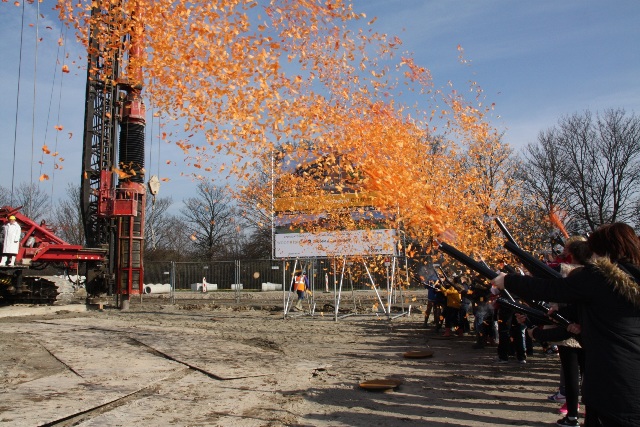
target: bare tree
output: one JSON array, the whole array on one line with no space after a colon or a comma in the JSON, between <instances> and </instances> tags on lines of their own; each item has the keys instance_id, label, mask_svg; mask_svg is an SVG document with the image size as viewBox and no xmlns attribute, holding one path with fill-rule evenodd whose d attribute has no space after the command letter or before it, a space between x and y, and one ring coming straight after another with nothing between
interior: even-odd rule
<instances>
[{"instance_id":1,"label":"bare tree","mask_svg":"<svg viewBox=\"0 0 640 427\"><path fill-rule=\"evenodd\" d=\"M553 128L539 133L537 143L531 143L526 146L523 154L524 160L518 176L523 181L523 190L525 194L541 212L548 215L553 208L567 208L567 200L568 185L563 178L566 161L564 157L564 152L558 144L557 130Z\"/></svg>"},{"instance_id":2,"label":"bare tree","mask_svg":"<svg viewBox=\"0 0 640 427\"><path fill-rule=\"evenodd\" d=\"M638 200L639 193L638 186L640 179L640 117L626 117L624 110L606 110L602 117L599 116L596 124L600 143L600 152L604 160L604 167L600 169L603 182L609 181L602 199L605 212L611 212L610 222L630 220L633 216L634 201ZM606 219L601 216L601 220Z\"/></svg>"},{"instance_id":3,"label":"bare tree","mask_svg":"<svg viewBox=\"0 0 640 427\"><path fill-rule=\"evenodd\" d=\"M191 255L192 245L185 222L178 216L169 214L169 210L173 202L171 198L147 198L145 221L145 261L165 261L169 259L179 261L185 260L189 259Z\"/></svg>"},{"instance_id":4,"label":"bare tree","mask_svg":"<svg viewBox=\"0 0 640 427\"><path fill-rule=\"evenodd\" d=\"M525 240L532 248L547 249L555 243L560 233L550 221L542 220L549 218L552 213L558 216L567 229L576 228L577 224L572 219L570 213L569 185L565 179L566 161L566 153L558 143L558 129L552 128L540 132L536 143L531 143L526 146L523 152L523 160L516 176L521 182L521 186L526 204L520 211L520 221L527 224L526 229Z\"/></svg>"},{"instance_id":5,"label":"bare tree","mask_svg":"<svg viewBox=\"0 0 640 427\"><path fill-rule=\"evenodd\" d=\"M50 214L49 197L35 184L22 183L16 188L13 199L16 208L22 206L21 213L35 221L43 219L50 221L53 219L46 217L48 212Z\"/></svg>"},{"instance_id":6,"label":"bare tree","mask_svg":"<svg viewBox=\"0 0 640 427\"><path fill-rule=\"evenodd\" d=\"M496 237L501 237L494 226L491 218L498 216L513 224L518 223L514 220L520 201L520 194L517 188L515 176L520 167L518 160L513 154L513 150L502 141L502 135L494 136L496 137L475 141L471 144L462 159L465 168L472 178L466 190L468 196L459 203L466 203L467 209L475 211L468 219L470 227L467 232L482 232L485 246L492 247L495 242L490 242Z\"/></svg>"},{"instance_id":7,"label":"bare tree","mask_svg":"<svg viewBox=\"0 0 640 427\"><path fill-rule=\"evenodd\" d=\"M52 222L56 234L64 240L72 244L83 245L85 244L84 228L81 215L80 200L80 186L69 184L66 190L66 197L60 200L56 208L54 220Z\"/></svg>"},{"instance_id":8,"label":"bare tree","mask_svg":"<svg viewBox=\"0 0 640 427\"><path fill-rule=\"evenodd\" d=\"M169 260L178 261L184 261L191 260L193 256L193 243L189 237L188 229L184 221L178 216L168 214L163 216L162 225L158 227L155 236L155 247L150 247L145 250L145 261L165 261ZM146 245L151 243L148 234L145 240Z\"/></svg>"},{"instance_id":9,"label":"bare tree","mask_svg":"<svg viewBox=\"0 0 640 427\"><path fill-rule=\"evenodd\" d=\"M243 231L243 256L250 258L270 258L272 254L272 172L274 159L265 159L262 163L255 163L256 169L255 174L248 184L242 188L236 198L238 202L238 210L241 216L240 220Z\"/></svg>"},{"instance_id":10,"label":"bare tree","mask_svg":"<svg viewBox=\"0 0 640 427\"><path fill-rule=\"evenodd\" d=\"M250 237L245 233L245 229L241 223L236 223L236 227L230 228L230 233L225 239L225 243L220 249L220 257L226 259L243 259L256 258L248 253L247 249ZM237 218L233 218L232 222L236 222Z\"/></svg>"},{"instance_id":11,"label":"bare tree","mask_svg":"<svg viewBox=\"0 0 640 427\"><path fill-rule=\"evenodd\" d=\"M640 119L634 115L627 116L623 110L606 110L602 116L597 115L595 120L589 110L581 115L576 114L560 119L557 143L565 154L563 177L568 190L569 204L571 211L580 221L585 231L592 230L605 223L631 220L638 195L637 185L640 178Z\"/></svg>"},{"instance_id":12,"label":"bare tree","mask_svg":"<svg viewBox=\"0 0 640 427\"><path fill-rule=\"evenodd\" d=\"M225 245L233 238L236 226L233 220L235 213L230 195L221 188L210 183L202 182L197 186L197 196L184 200L184 208L180 209L186 223L186 227L196 249L198 256L209 260L219 258L226 253Z\"/></svg>"},{"instance_id":13,"label":"bare tree","mask_svg":"<svg viewBox=\"0 0 640 427\"><path fill-rule=\"evenodd\" d=\"M0 187L0 206L6 206L10 205L11 197L10 190L5 187L1 186Z\"/></svg>"},{"instance_id":14,"label":"bare tree","mask_svg":"<svg viewBox=\"0 0 640 427\"><path fill-rule=\"evenodd\" d=\"M502 142L503 137L499 136L494 139L472 143L463 159L467 169L477 171L477 180L471 184L471 188L484 215L495 216L501 209L506 208L505 204L509 199L515 183L513 176L519 167L510 147Z\"/></svg>"},{"instance_id":15,"label":"bare tree","mask_svg":"<svg viewBox=\"0 0 640 427\"><path fill-rule=\"evenodd\" d=\"M593 230L602 224L618 221L638 221L637 208L639 201L638 183L640 179L640 118L634 115L628 115L622 110L605 110L602 115L593 116L589 111L561 118L557 126L539 134L537 144L531 144L526 148L523 180L525 189L539 207L548 213L553 206L565 210L571 220L567 228L574 232L584 232Z\"/></svg>"},{"instance_id":16,"label":"bare tree","mask_svg":"<svg viewBox=\"0 0 640 427\"><path fill-rule=\"evenodd\" d=\"M166 248L172 245L165 237L169 229L176 225L174 222L175 218L171 217L167 212L173 203L172 198L168 197L164 198L153 198L147 195L145 210L145 251L160 248Z\"/></svg>"}]
</instances>

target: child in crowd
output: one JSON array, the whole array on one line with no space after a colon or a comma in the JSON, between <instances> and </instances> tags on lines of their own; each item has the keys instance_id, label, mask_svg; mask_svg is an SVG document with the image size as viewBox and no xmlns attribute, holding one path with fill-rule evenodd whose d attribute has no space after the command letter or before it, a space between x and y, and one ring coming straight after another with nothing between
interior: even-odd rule
<instances>
[{"instance_id":1,"label":"child in crowd","mask_svg":"<svg viewBox=\"0 0 640 427\"><path fill-rule=\"evenodd\" d=\"M455 287L447 283L442 290L443 295L446 296L446 305L444 309L445 331L443 335L444 337L448 337L452 336L452 330L459 326L458 321L459 313L461 305L461 294Z\"/></svg>"}]
</instances>

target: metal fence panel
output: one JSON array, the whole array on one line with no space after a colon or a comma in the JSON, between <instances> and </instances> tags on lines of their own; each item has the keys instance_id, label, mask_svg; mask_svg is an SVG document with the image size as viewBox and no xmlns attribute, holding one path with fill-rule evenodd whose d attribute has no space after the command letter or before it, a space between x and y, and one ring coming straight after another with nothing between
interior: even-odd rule
<instances>
[{"instance_id":1,"label":"metal fence panel","mask_svg":"<svg viewBox=\"0 0 640 427\"><path fill-rule=\"evenodd\" d=\"M287 291L295 269L305 270L314 290L331 290L339 286L342 270L342 259L326 258L311 258L294 260L247 260L200 262L175 262L175 290L188 290L205 278L208 284L216 284L218 290L231 290L233 284L242 284L242 290L262 290L262 283L282 284ZM382 263L377 266L368 261L369 273L361 261L347 263L343 279L343 289L372 290L372 281L379 287L386 288L389 278L389 268ZM169 283L172 262L147 262L145 266L145 284L154 283ZM402 259L397 259L396 274L403 268Z\"/></svg>"}]
</instances>

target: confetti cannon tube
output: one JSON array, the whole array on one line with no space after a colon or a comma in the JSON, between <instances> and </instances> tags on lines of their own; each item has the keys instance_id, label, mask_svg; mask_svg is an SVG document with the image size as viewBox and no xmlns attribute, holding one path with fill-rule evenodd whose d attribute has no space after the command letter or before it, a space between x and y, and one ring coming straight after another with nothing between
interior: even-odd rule
<instances>
[{"instance_id":1,"label":"confetti cannon tube","mask_svg":"<svg viewBox=\"0 0 640 427\"><path fill-rule=\"evenodd\" d=\"M423 281L420 282L420 283L427 288L431 289L437 292L441 292L441 289L436 286Z\"/></svg>"},{"instance_id":2,"label":"confetti cannon tube","mask_svg":"<svg viewBox=\"0 0 640 427\"><path fill-rule=\"evenodd\" d=\"M504 245L507 250L517 257L520 261L529 271L533 276L550 279L562 277L560 273L550 267L519 247L510 233L502 221L496 217L495 219L496 223L503 233L507 240ZM549 311L549 307L547 303L542 301L527 301L527 304L538 308L545 313ZM550 315L557 323L564 324L568 321L555 311ZM515 273L514 269L509 269L510 274Z\"/></svg>"},{"instance_id":3,"label":"confetti cannon tube","mask_svg":"<svg viewBox=\"0 0 640 427\"><path fill-rule=\"evenodd\" d=\"M549 278L557 278L561 277L561 274L519 247L515 240L505 225L500 218L496 217L495 221L498 226L507 240L503 246L506 249L518 258L521 263L528 269L530 273L536 277Z\"/></svg>"},{"instance_id":4,"label":"confetti cannon tube","mask_svg":"<svg viewBox=\"0 0 640 427\"><path fill-rule=\"evenodd\" d=\"M439 242L438 249L445 253L489 280L492 280L499 275L499 274L488 267L485 263L477 261L453 247L445 242ZM504 290L501 292L509 299L515 303L515 300L508 291Z\"/></svg>"},{"instance_id":5,"label":"confetti cannon tube","mask_svg":"<svg viewBox=\"0 0 640 427\"><path fill-rule=\"evenodd\" d=\"M550 319L545 306L540 306L544 310L539 310L526 305L519 304L504 290L503 292L507 298L499 298L498 300L519 312L535 317L536 320L544 319L544 321L565 326L572 323L560 315L556 312L552 313ZM498 273L489 268L484 264L477 261L448 244L444 242L440 242L438 247L440 250L481 275L491 280L498 276ZM546 265L535 259L535 258L509 241L505 243L505 248L511 251L509 248L516 249L518 254L525 254L529 256L528 260L532 261L534 260L547 267ZM556 273L554 269L548 268L552 272ZM518 258L523 259L514 253Z\"/></svg>"},{"instance_id":6,"label":"confetti cannon tube","mask_svg":"<svg viewBox=\"0 0 640 427\"><path fill-rule=\"evenodd\" d=\"M444 270L440 265L438 268L438 269L440 272L445 282L446 282L451 285L453 285L453 284L448 277Z\"/></svg>"},{"instance_id":7,"label":"confetti cannon tube","mask_svg":"<svg viewBox=\"0 0 640 427\"><path fill-rule=\"evenodd\" d=\"M439 250L440 250L476 272L488 279L491 280L497 277L498 273L492 270L483 263L477 261L453 247L445 242L440 242L438 246Z\"/></svg>"},{"instance_id":8,"label":"confetti cannon tube","mask_svg":"<svg viewBox=\"0 0 640 427\"><path fill-rule=\"evenodd\" d=\"M504 244L504 248L506 249L518 258L522 264L526 267L533 276L537 277L550 279L562 277L560 273L522 249L511 241L506 241Z\"/></svg>"},{"instance_id":9,"label":"confetti cannon tube","mask_svg":"<svg viewBox=\"0 0 640 427\"><path fill-rule=\"evenodd\" d=\"M496 301L500 304L511 308L516 312L527 315L532 320L536 323L540 324L568 326L572 322L557 313L553 313L550 318L546 312L532 307L515 302L505 298L499 297Z\"/></svg>"},{"instance_id":10,"label":"confetti cannon tube","mask_svg":"<svg viewBox=\"0 0 640 427\"><path fill-rule=\"evenodd\" d=\"M500 218L496 217L495 220L496 223L504 235L507 240L517 246L518 246L515 240L505 225L501 220Z\"/></svg>"}]
</instances>

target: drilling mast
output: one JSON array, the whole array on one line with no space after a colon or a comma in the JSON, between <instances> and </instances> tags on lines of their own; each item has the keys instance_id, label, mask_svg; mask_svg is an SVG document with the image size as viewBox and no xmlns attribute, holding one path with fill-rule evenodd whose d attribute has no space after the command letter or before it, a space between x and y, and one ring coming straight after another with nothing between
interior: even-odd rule
<instances>
[{"instance_id":1,"label":"drilling mast","mask_svg":"<svg viewBox=\"0 0 640 427\"><path fill-rule=\"evenodd\" d=\"M113 3L107 0L94 2L88 45L88 68L87 73L81 183L81 207L87 247L100 247L108 249L106 289L87 289L92 294L117 294L121 309L128 309L130 296L142 294L144 277L143 260L144 236L144 219L146 192L144 181L144 156L145 108L142 98L143 78L139 60L144 51L143 40L143 24L135 1L130 16L115 15ZM105 31L118 31L122 28L127 28L126 34L118 45L114 46L104 37ZM121 68L126 61L126 69Z\"/></svg>"}]
</instances>

